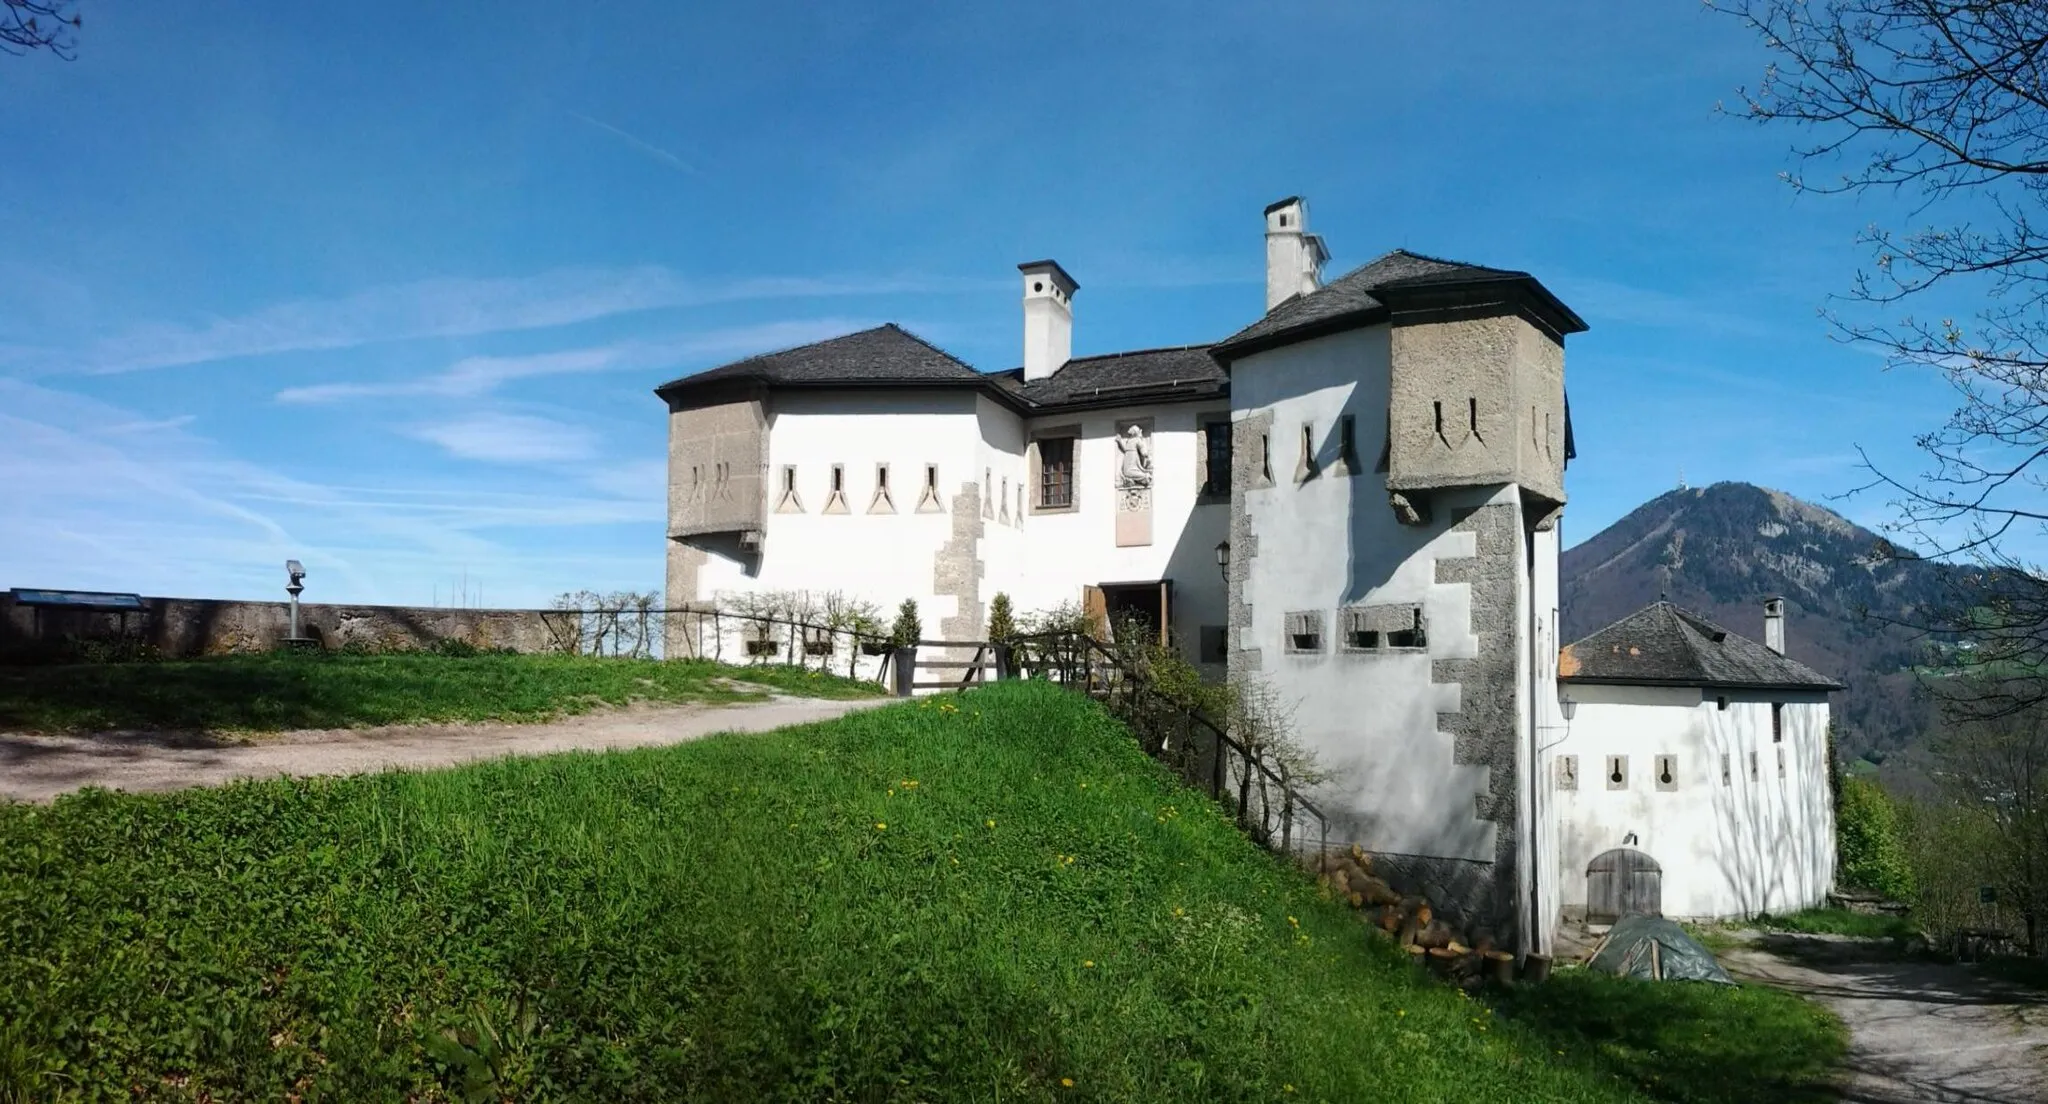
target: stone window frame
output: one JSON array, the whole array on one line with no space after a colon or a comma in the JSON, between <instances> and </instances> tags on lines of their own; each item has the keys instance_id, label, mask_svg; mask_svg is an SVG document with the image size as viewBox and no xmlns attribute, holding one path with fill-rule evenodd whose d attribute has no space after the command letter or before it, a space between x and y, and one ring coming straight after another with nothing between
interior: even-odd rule
<instances>
[{"instance_id":1,"label":"stone window frame","mask_svg":"<svg viewBox=\"0 0 2048 1104\"><path fill-rule=\"evenodd\" d=\"M1419 602L1343 606L1339 612L1338 650L1346 655L1425 654L1428 649L1427 617L1423 605ZM1408 611L1411 616L1406 620L1413 628L1396 630L1383 628L1367 629L1359 627L1366 622L1385 620L1374 616L1372 611L1387 611L1391 610ZM1369 635L1373 638L1370 644L1353 644L1354 635ZM1394 637L1403 634L1412 634L1407 643L1394 643Z\"/></svg>"},{"instance_id":2,"label":"stone window frame","mask_svg":"<svg viewBox=\"0 0 2048 1104\"><path fill-rule=\"evenodd\" d=\"M1607 755L1603 776L1607 789L1611 791L1626 791L1629 787L1628 763L1629 757L1625 755Z\"/></svg>"},{"instance_id":3,"label":"stone window frame","mask_svg":"<svg viewBox=\"0 0 2048 1104\"><path fill-rule=\"evenodd\" d=\"M835 463L830 466L830 477L828 495L821 512L827 514L846 514L850 512L845 495L845 464Z\"/></svg>"},{"instance_id":4,"label":"stone window frame","mask_svg":"<svg viewBox=\"0 0 2048 1104\"><path fill-rule=\"evenodd\" d=\"M1322 467L1317 454L1317 447L1314 435L1314 426L1312 421L1305 421L1301 424L1300 435L1300 452L1294 478L1294 483L1301 484L1315 478L1321 473Z\"/></svg>"},{"instance_id":5,"label":"stone window frame","mask_svg":"<svg viewBox=\"0 0 2048 1104\"><path fill-rule=\"evenodd\" d=\"M1655 756L1653 777L1657 791L1674 792L1678 789L1678 763L1676 754L1661 754Z\"/></svg>"},{"instance_id":6,"label":"stone window frame","mask_svg":"<svg viewBox=\"0 0 2048 1104\"><path fill-rule=\"evenodd\" d=\"M890 465L886 462L878 462L876 466L876 489L867 512L871 514L886 513L892 514L896 512L889 486L889 471Z\"/></svg>"},{"instance_id":7,"label":"stone window frame","mask_svg":"<svg viewBox=\"0 0 2048 1104\"><path fill-rule=\"evenodd\" d=\"M1197 416L1197 505L1227 503L1231 492L1231 458L1234 452L1234 428L1228 411ZM1218 440L1222 441L1223 469L1219 475L1214 468L1214 442Z\"/></svg>"},{"instance_id":8,"label":"stone window frame","mask_svg":"<svg viewBox=\"0 0 2048 1104\"><path fill-rule=\"evenodd\" d=\"M1321 655L1325 650L1324 614L1321 610L1290 611L1284 616L1283 641L1285 655ZM1299 643L1305 636L1313 643L1306 645Z\"/></svg>"},{"instance_id":9,"label":"stone window frame","mask_svg":"<svg viewBox=\"0 0 2048 1104\"><path fill-rule=\"evenodd\" d=\"M1027 445L1027 487L1032 515L1078 513L1080 504L1079 479L1082 433L1081 424L1073 423L1032 429ZM1041 456L1041 442L1064 439L1070 442L1068 491L1066 504L1048 506L1043 503L1044 477Z\"/></svg>"},{"instance_id":10,"label":"stone window frame","mask_svg":"<svg viewBox=\"0 0 2048 1104\"><path fill-rule=\"evenodd\" d=\"M1350 413L1341 413L1338 419L1338 456L1331 470L1333 474L1352 476L1360 474L1356 443L1356 417Z\"/></svg>"},{"instance_id":11,"label":"stone window frame","mask_svg":"<svg viewBox=\"0 0 2048 1104\"><path fill-rule=\"evenodd\" d=\"M1560 755L1557 760L1556 775L1556 789L1563 791L1577 791L1579 779L1578 768L1578 755Z\"/></svg>"},{"instance_id":12,"label":"stone window frame","mask_svg":"<svg viewBox=\"0 0 2048 1104\"><path fill-rule=\"evenodd\" d=\"M775 513L805 513L797 487L797 465L784 463L781 467L782 480Z\"/></svg>"},{"instance_id":13,"label":"stone window frame","mask_svg":"<svg viewBox=\"0 0 2048 1104\"><path fill-rule=\"evenodd\" d=\"M945 513L939 485L939 464L928 462L925 466L925 479L916 508L917 513Z\"/></svg>"}]
</instances>

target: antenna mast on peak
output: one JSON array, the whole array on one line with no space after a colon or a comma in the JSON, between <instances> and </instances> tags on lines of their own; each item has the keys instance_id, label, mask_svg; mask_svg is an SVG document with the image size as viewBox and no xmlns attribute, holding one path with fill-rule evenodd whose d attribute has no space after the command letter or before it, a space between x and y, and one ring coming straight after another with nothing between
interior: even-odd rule
<instances>
[{"instance_id":1,"label":"antenna mast on peak","mask_svg":"<svg viewBox=\"0 0 2048 1104\"><path fill-rule=\"evenodd\" d=\"M1682 466L1678 470L1677 490L1684 491L1688 489Z\"/></svg>"}]
</instances>

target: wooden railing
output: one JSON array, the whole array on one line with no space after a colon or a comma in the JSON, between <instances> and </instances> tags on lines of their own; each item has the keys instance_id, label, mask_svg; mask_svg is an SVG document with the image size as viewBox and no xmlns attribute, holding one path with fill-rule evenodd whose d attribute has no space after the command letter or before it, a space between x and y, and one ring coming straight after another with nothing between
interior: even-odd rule
<instances>
[{"instance_id":1,"label":"wooden railing","mask_svg":"<svg viewBox=\"0 0 2048 1104\"><path fill-rule=\"evenodd\" d=\"M1131 730L1148 754L1172 767L1187 784L1207 790L1213 799L1231 809L1240 828L1266 847L1286 854L1309 840L1295 826L1314 827L1316 847L1327 849L1327 817L1289 782L1285 764L1256 753L1201 711L1160 691L1143 672L1097 640L1077 632L1057 632L1022 636L998 648L1000 669L1014 677L1043 678L1097 698Z\"/></svg>"}]
</instances>

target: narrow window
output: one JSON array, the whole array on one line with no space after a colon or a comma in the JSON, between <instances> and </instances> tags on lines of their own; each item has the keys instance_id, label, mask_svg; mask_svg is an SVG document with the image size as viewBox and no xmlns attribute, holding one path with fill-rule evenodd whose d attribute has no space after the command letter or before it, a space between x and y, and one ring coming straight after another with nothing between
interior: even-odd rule
<instances>
[{"instance_id":1,"label":"narrow window","mask_svg":"<svg viewBox=\"0 0 2048 1104\"><path fill-rule=\"evenodd\" d=\"M1319 471L1316 458L1312 424L1304 424L1301 429L1300 446L1301 450L1297 473L1297 479L1306 479L1315 476Z\"/></svg>"},{"instance_id":2,"label":"narrow window","mask_svg":"<svg viewBox=\"0 0 2048 1104\"><path fill-rule=\"evenodd\" d=\"M1025 513L1025 489L1021 481L1016 490L1016 511L1015 515L1020 525Z\"/></svg>"},{"instance_id":3,"label":"narrow window","mask_svg":"<svg viewBox=\"0 0 2048 1104\"><path fill-rule=\"evenodd\" d=\"M1060 437L1043 439L1038 442L1040 472L1038 504L1040 508L1063 509L1073 506L1073 488L1075 437Z\"/></svg>"},{"instance_id":4,"label":"narrow window","mask_svg":"<svg viewBox=\"0 0 2048 1104\"><path fill-rule=\"evenodd\" d=\"M1339 460L1346 475L1357 474L1359 470L1355 444L1355 420L1353 415L1345 414L1340 417L1339 426Z\"/></svg>"},{"instance_id":5,"label":"narrow window","mask_svg":"<svg viewBox=\"0 0 2048 1104\"><path fill-rule=\"evenodd\" d=\"M916 510L921 513L943 512L943 507L939 495L938 465L934 464L926 464L924 485Z\"/></svg>"},{"instance_id":6,"label":"narrow window","mask_svg":"<svg viewBox=\"0 0 2048 1104\"><path fill-rule=\"evenodd\" d=\"M1261 475L1263 480L1269 484L1273 481L1273 475L1270 451L1270 433L1261 433L1260 437L1261 459Z\"/></svg>"},{"instance_id":7,"label":"narrow window","mask_svg":"<svg viewBox=\"0 0 2048 1104\"><path fill-rule=\"evenodd\" d=\"M831 467L829 493L823 509L824 513L843 514L849 512L844 493L844 465L834 463Z\"/></svg>"},{"instance_id":8,"label":"narrow window","mask_svg":"<svg viewBox=\"0 0 2048 1104\"><path fill-rule=\"evenodd\" d=\"M1782 746L1776 748L1777 770L1778 777L1782 780L1787 777L1787 762L1785 750Z\"/></svg>"},{"instance_id":9,"label":"narrow window","mask_svg":"<svg viewBox=\"0 0 2048 1104\"><path fill-rule=\"evenodd\" d=\"M1471 435L1474 439L1483 441L1480 435L1477 414L1477 406L1476 397L1468 399L1468 418Z\"/></svg>"},{"instance_id":10,"label":"narrow window","mask_svg":"<svg viewBox=\"0 0 2048 1104\"><path fill-rule=\"evenodd\" d=\"M1611 790L1623 790L1627 788L1628 770L1627 756L1607 756L1606 761L1606 776L1607 788Z\"/></svg>"},{"instance_id":11,"label":"narrow window","mask_svg":"<svg viewBox=\"0 0 2048 1104\"><path fill-rule=\"evenodd\" d=\"M797 470L795 465L784 465L782 469L782 489L775 510L780 513L803 512L803 507L797 488ZM721 469L719 474L723 480L724 473Z\"/></svg>"},{"instance_id":12,"label":"narrow window","mask_svg":"<svg viewBox=\"0 0 2048 1104\"><path fill-rule=\"evenodd\" d=\"M1205 427L1205 478L1201 493L1210 496L1228 496L1230 485L1231 463L1231 424L1226 421L1209 422Z\"/></svg>"},{"instance_id":13,"label":"narrow window","mask_svg":"<svg viewBox=\"0 0 2048 1104\"><path fill-rule=\"evenodd\" d=\"M835 492L843 492L844 486L844 466L840 464L833 464L831 470L831 489Z\"/></svg>"},{"instance_id":14,"label":"narrow window","mask_svg":"<svg viewBox=\"0 0 2048 1104\"><path fill-rule=\"evenodd\" d=\"M889 487L889 464L879 463L876 467L876 489L868 511L870 514L881 513L894 513L895 509Z\"/></svg>"},{"instance_id":15,"label":"narrow window","mask_svg":"<svg viewBox=\"0 0 2048 1104\"><path fill-rule=\"evenodd\" d=\"M984 467L984 482L981 499L982 503L982 513L985 518L992 518L995 514L995 501L993 493L994 489L992 473L992 469Z\"/></svg>"},{"instance_id":16,"label":"narrow window","mask_svg":"<svg viewBox=\"0 0 2048 1104\"><path fill-rule=\"evenodd\" d=\"M1748 754L1749 775L1753 783L1757 781L1759 776L1758 767L1758 754L1753 751Z\"/></svg>"},{"instance_id":17,"label":"narrow window","mask_svg":"<svg viewBox=\"0 0 2048 1104\"><path fill-rule=\"evenodd\" d=\"M1771 706L1771 717L1772 737L1773 743L1783 743L1783 734L1782 703L1773 702Z\"/></svg>"},{"instance_id":18,"label":"narrow window","mask_svg":"<svg viewBox=\"0 0 2048 1104\"><path fill-rule=\"evenodd\" d=\"M1656 778L1657 788L1661 791L1675 791L1677 787L1676 765L1675 756L1665 755L1656 756Z\"/></svg>"},{"instance_id":19,"label":"narrow window","mask_svg":"<svg viewBox=\"0 0 2048 1104\"><path fill-rule=\"evenodd\" d=\"M1444 445L1449 443L1444 431L1442 405L1441 401L1433 401L1434 428L1435 434Z\"/></svg>"},{"instance_id":20,"label":"narrow window","mask_svg":"<svg viewBox=\"0 0 2048 1104\"><path fill-rule=\"evenodd\" d=\"M1557 787L1561 790L1576 790L1578 786L1578 757L1574 755L1566 755L1560 757L1557 762Z\"/></svg>"},{"instance_id":21,"label":"narrow window","mask_svg":"<svg viewBox=\"0 0 2048 1104\"><path fill-rule=\"evenodd\" d=\"M1010 499L1008 478L1006 474L1001 480L1001 492L998 502L1000 507L999 512L999 520L1005 523L1009 522L1010 516L1009 503Z\"/></svg>"},{"instance_id":22,"label":"narrow window","mask_svg":"<svg viewBox=\"0 0 2048 1104\"><path fill-rule=\"evenodd\" d=\"M1717 710L1724 711L1728 709L1729 705L1729 701L1727 697L1723 696L1716 697Z\"/></svg>"},{"instance_id":23,"label":"narrow window","mask_svg":"<svg viewBox=\"0 0 2048 1104\"><path fill-rule=\"evenodd\" d=\"M796 470L794 466L784 466L784 492L793 492L795 489L796 475Z\"/></svg>"},{"instance_id":24,"label":"narrow window","mask_svg":"<svg viewBox=\"0 0 2048 1104\"><path fill-rule=\"evenodd\" d=\"M1724 752L1720 757L1720 768L1721 776L1724 787L1731 786L1732 782L1730 755Z\"/></svg>"}]
</instances>

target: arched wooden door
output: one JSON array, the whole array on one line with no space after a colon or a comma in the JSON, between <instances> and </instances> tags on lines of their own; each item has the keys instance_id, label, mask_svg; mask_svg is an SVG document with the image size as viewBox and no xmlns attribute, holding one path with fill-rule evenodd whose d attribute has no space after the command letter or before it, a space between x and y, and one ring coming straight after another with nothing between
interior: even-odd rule
<instances>
[{"instance_id":1,"label":"arched wooden door","mask_svg":"<svg viewBox=\"0 0 2048 1104\"><path fill-rule=\"evenodd\" d=\"M1646 853L1628 848L1617 848L1595 857L1587 867L1587 919L1589 923L1612 924L1621 916L1632 913L1661 917L1661 867Z\"/></svg>"}]
</instances>

